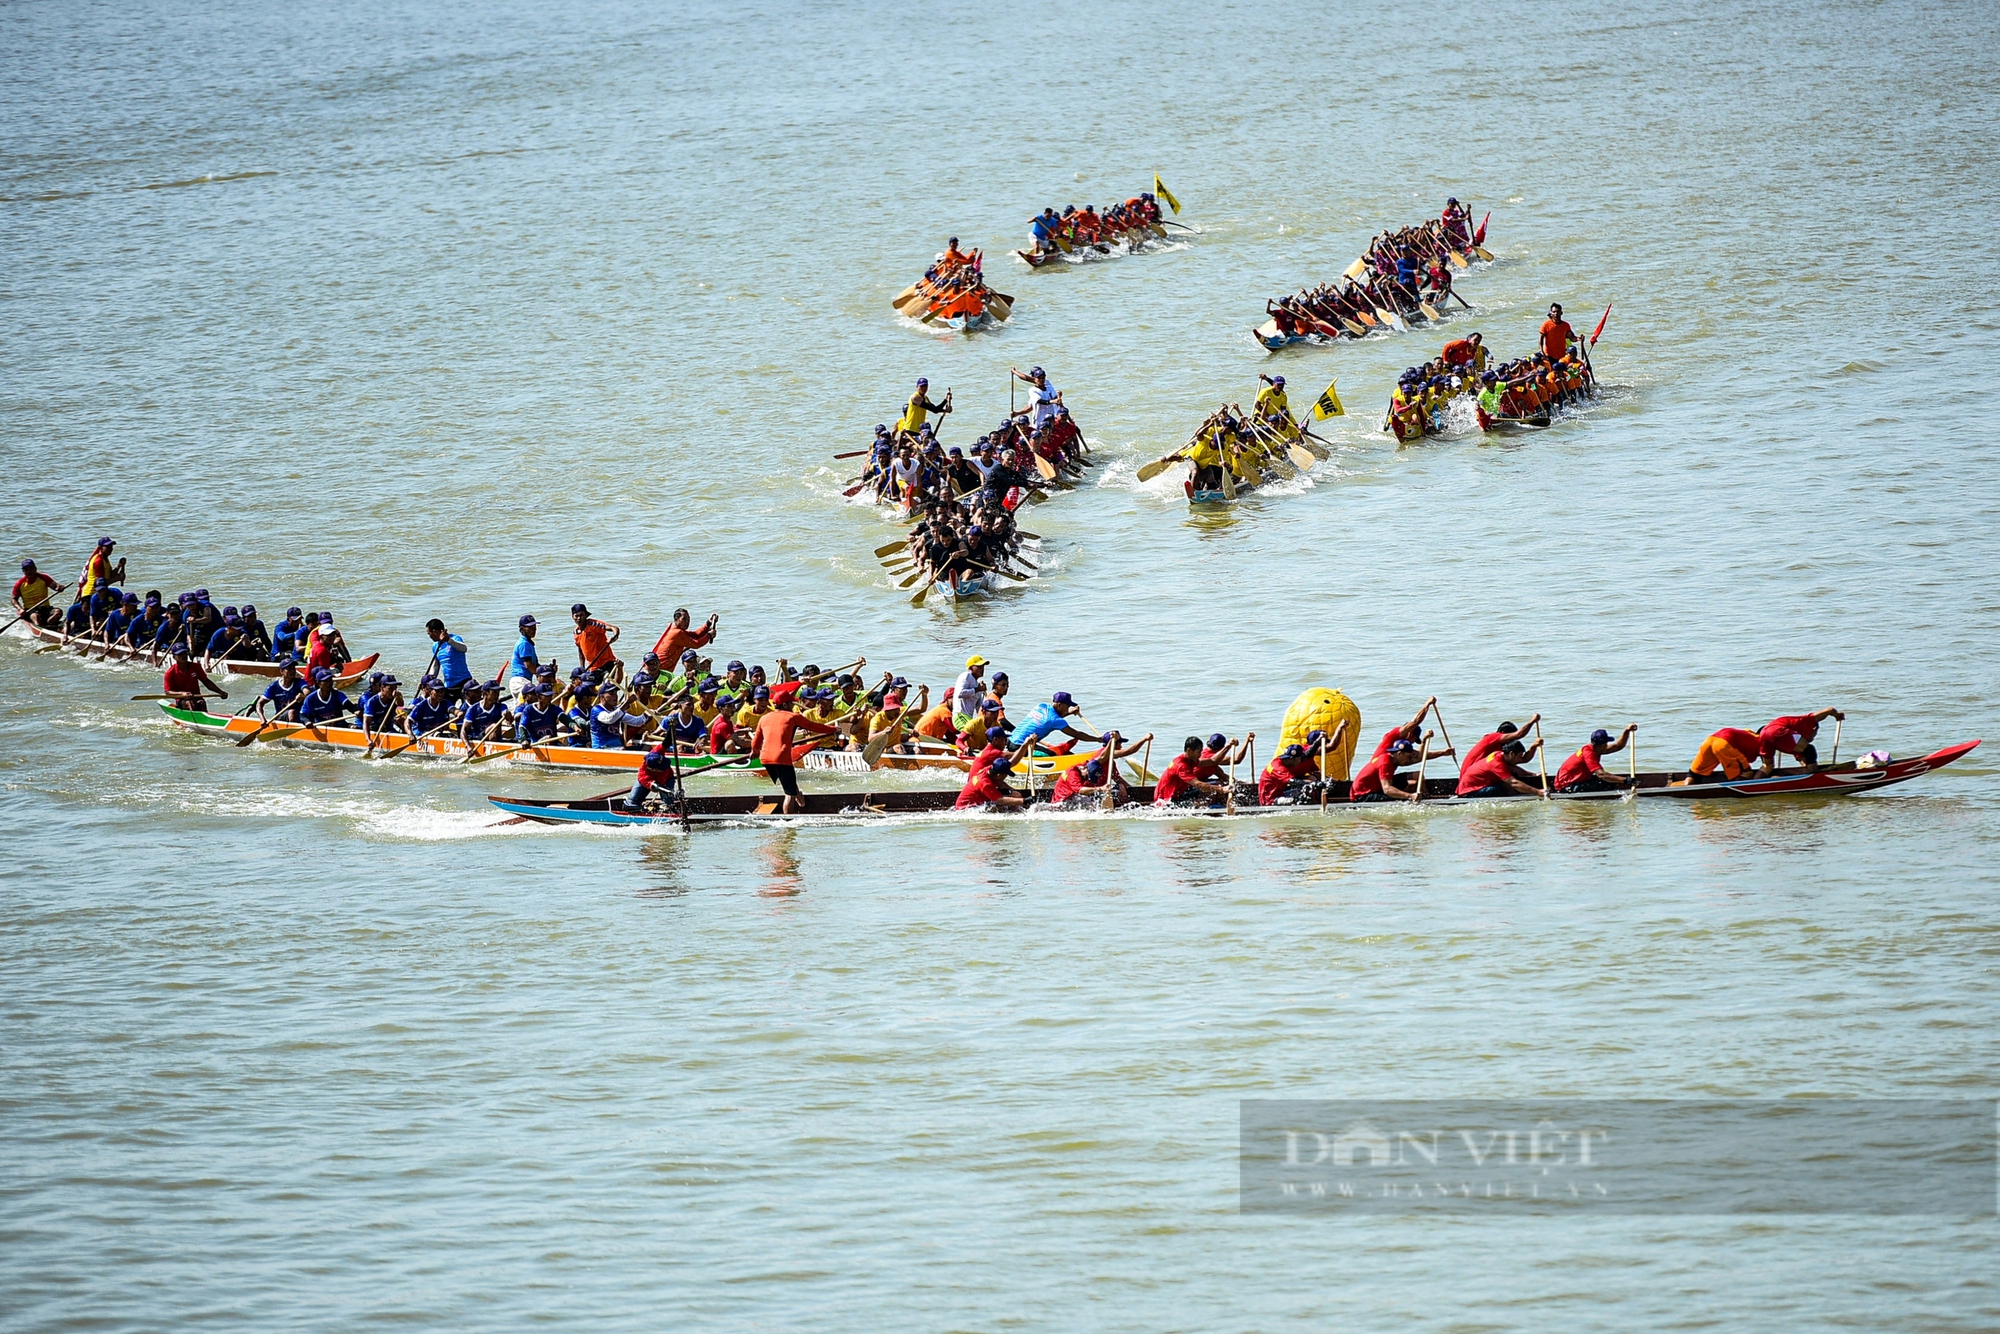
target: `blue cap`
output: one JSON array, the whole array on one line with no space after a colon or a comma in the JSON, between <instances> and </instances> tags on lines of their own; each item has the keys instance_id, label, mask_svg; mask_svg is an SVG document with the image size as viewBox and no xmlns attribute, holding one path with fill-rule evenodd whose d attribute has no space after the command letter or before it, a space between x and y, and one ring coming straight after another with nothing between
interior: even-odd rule
<instances>
[{"instance_id":1,"label":"blue cap","mask_svg":"<svg viewBox=\"0 0 2000 1334\"><path fill-rule=\"evenodd\" d=\"M588 614L587 606L583 603L579 603L573 604L570 610L572 615L581 614Z\"/></svg>"},{"instance_id":2,"label":"blue cap","mask_svg":"<svg viewBox=\"0 0 2000 1334\"><path fill-rule=\"evenodd\" d=\"M519 618L518 624L520 628L524 628L537 625L538 623L533 615L524 615Z\"/></svg>"},{"instance_id":3,"label":"blue cap","mask_svg":"<svg viewBox=\"0 0 2000 1334\"><path fill-rule=\"evenodd\" d=\"M1225 734L1218 732L1209 736L1207 740L1208 747L1213 750L1220 749L1227 744L1228 739Z\"/></svg>"},{"instance_id":4,"label":"blue cap","mask_svg":"<svg viewBox=\"0 0 2000 1334\"><path fill-rule=\"evenodd\" d=\"M1598 745L1605 745L1611 743L1612 737L1608 730L1599 728L1593 731L1590 738L1592 743Z\"/></svg>"},{"instance_id":5,"label":"blue cap","mask_svg":"<svg viewBox=\"0 0 2000 1334\"><path fill-rule=\"evenodd\" d=\"M745 664L740 660L731 660L727 665L726 671L740 671L745 670Z\"/></svg>"},{"instance_id":6,"label":"blue cap","mask_svg":"<svg viewBox=\"0 0 2000 1334\"><path fill-rule=\"evenodd\" d=\"M1055 704L1061 704L1065 705L1074 703L1072 695L1068 692L1064 691L1058 691L1053 694L1051 702Z\"/></svg>"},{"instance_id":7,"label":"blue cap","mask_svg":"<svg viewBox=\"0 0 2000 1334\"><path fill-rule=\"evenodd\" d=\"M316 682L330 682L333 678L333 673L326 667L314 668L311 674L311 679Z\"/></svg>"}]
</instances>

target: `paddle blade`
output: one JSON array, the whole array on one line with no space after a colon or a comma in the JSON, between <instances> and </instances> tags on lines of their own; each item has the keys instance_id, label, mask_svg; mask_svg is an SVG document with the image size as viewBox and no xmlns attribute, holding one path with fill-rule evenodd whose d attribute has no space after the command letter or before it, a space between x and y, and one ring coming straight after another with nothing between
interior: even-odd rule
<instances>
[{"instance_id":1,"label":"paddle blade","mask_svg":"<svg viewBox=\"0 0 2000 1334\"><path fill-rule=\"evenodd\" d=\"M876 549L874 553L878 558L887 556L900 551L906 550L909 544L907 539L892 542Z\"/></svg>"},{"instance_id":2,"label":"paddle blade","mask_svg":"<svg viewBox=\"0 0 2000 1334\"><path fill-rule=\"evenodd\" d=\"M1054 481L1058 475L1056 468L1050 460L1039 454L1034 454L1034 462L1037 470L1045 480Z\"/></svg>"},{"instance_id":3,"label":"paddle blade","mask_svg":"<svg viewBox=\"0 0 2000 1334\"><path fill-rule=\"evenodd\" d=\"M870 739L866 744L862 752L862 758L867 767L872 769L878 766L884 753L897 735L896 731L892 730L880 734Z\"/></svg>"},{"instance_id":4,"label":"paddle blade","mask_svg":"<svg viewBox=\"0 0 2000 1334\"><path fill-rule=\"evenodd\" d=\"M910 605L914 607L920 607L929 593L931 586L930 582L925 580L910 601Z\"/></svg>"},{"instance_id":5,"label":"paddle blade","mask_svg":"<svg viewBox=\"0 0 2000 1334\"><path fill-rule=\"evenodd\" d=\"M1221 469L1222 487L1225 497L1232 502L1237 498L1237 489L1232 469L1225 460Z\"/></svg>"},{"instance_id":6,"label":"paddle blade","mask_svg":"<svg viewBox=\"0 0 2000 1334\"><path fill-rule=\"evenodd\" d=\"M1428 302L1420 302L1420 308L1426 319L1433 321L1438 321L1442 318L1437 310L1431 306Z\"/></svg>"},{"instance_id":7,"label":"paddle blade","mask_svg":"<svg viewBox=\"0 0 2000 1334\"><path fill-rule=\"evenodd\" d=\"M1173 455L1142 466L1137 473L1137 480L1142 483L1147 482L1158 476L1179 461L1179 455Z\"/></svg>"},{"instance_id":8,"label":"paddle blade","mask_svg":"<svg viewBox=\"0 0 2000 1334\"><path fill-rule=\"evenodd\" d=\"M929 583L924 573L920 568L916 573L899 584L899 589L907 589L920 582Z\"/></svg>"},{"instance_id":9,"label":"paddle blade","mask_svg":"<svg viewBox=\"0 0 2000 1334\"><path fill-rule=\"evenodd\" d=\"M1461 269L1470 268L1470 262L1460 251L1454 250L1450 252L1450 262L1456 267Z\"/></svg>"},{"instance_id":10,"label":"paddle blade","mask_svg":"<svg viewBox=\"0 0 2000 1334\"><path fill-rule=\"evenodd\" d=\"M1344 271L1343 276L1347 281L1357 280L1366 269L1366 261L1364 257L1356 260L1348 269Z\"/></svg>"},{"instance_id":11,"label":"paddle blade","mask_svg":"<svg viewBox=\"0 0 2000 1334\"><path fill-rule=\"evenodd\" d=\"M1317 460L1316 456L1301 445L1295 443L1288 447L1288 456L1295 466L1301 471L1308 471Z\"/></svg>"}]
</instances>

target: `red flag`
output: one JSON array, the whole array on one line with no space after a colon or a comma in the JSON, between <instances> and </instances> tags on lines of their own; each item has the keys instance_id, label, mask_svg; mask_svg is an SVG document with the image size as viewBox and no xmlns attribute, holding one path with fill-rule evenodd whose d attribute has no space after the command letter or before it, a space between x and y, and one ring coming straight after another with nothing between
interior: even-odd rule
<instances>
[{"instance_id":1,"label":"red flag","mask_svg":"<svg viewBox=\"0 0 2000 1334\"><path fill-rule=\"evenodd\" d=\"M1481 245L1491 216L1489 211L1485 216L1473 235L1472 244L1476 246Z\"/></svg>"},{"instance_id":2,"label":"red flag","mask_svg":"<svg viewBox=\"0 0 2000 1334\"><path fill-rule=\"evenodd\" d=\"M1589 340L1591 346L1594 347L1605 326L1612 307L1608 304L1604 313Z\"/></svg>"}]
</instances>

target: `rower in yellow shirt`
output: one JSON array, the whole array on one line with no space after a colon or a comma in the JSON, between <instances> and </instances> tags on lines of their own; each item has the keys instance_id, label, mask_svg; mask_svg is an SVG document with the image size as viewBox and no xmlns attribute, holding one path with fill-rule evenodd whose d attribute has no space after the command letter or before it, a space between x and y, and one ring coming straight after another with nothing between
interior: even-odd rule
<instances>
[{"instance_id":1,"label":"rower in yellow shirt","mask_svg":"<svg viewBox=\"0 0 2000 1334\"><path fill-rule=\"evenodd\" d=\"M1291 414L1283 376L1266 376L1260 375L1259 379L1265 382L1265 387L1259 391L1253 405L1253 414L1277 431L1281 438L1289 440L1298 436L1298 428Z\"/></svg>"},{"instance_id":2,"label":"rower in yellow shirt","mask_svg":"<svg viewBox=\"0 0 2000 1334\"><path fill-rule=\"evenodd\" d=\"M930 413L948 415L951 411L951 394L949 390L941 402L933 403L927 398L928 378L919 378L916 382L915 391L908 401L905 412L898 422L896 429L899 433L915 434L923 427Z\"/></svg>"}]
</instances>

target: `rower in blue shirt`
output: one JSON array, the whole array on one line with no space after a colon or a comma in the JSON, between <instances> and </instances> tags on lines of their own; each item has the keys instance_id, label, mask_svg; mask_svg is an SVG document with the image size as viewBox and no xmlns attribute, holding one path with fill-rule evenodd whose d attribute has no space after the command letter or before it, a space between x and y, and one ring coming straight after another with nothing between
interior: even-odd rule
<instances>
[{"instance_id":1,"label":"rower in blue shirt","mask_svg":"<svg viewBox=\"0 0 2000 1334\"><path fill-rule=\"evenodd\" d=\"M454 715L452 704L444 699L435 678L427 676L420 681L418 699L409 706L407 717L407 732L413 738L439 731L450 723Z\"/></svg>"},{"instance_id":2,"label":"rower in blue shirt","mask_svg":"<svg viewBox=\"0 0 2000 1334\"><path fill-rule=\"evenodd\" d=\"M299 641L305 630L302 610L296 606L289 607L284 617L271 631L273 653L280 659L286 656L303 657Z\"/></svg>"},{"instance_id":3,"label":"rower in blue shirt","mask_svg":"<svg viewBox=\"0 0 2000 1334\"><path fill-rule=\"evenodd\" d=\"M539 661L535 640L537 621L531 614L519 617L520 638L513 652L506 676L508 691L517 698L522 697L528 684L534 682Z\"/></svg>"},{"instance_id":4,"label":"rower in blue shirt","mask_svg":"<svg viewBox=\"0 0 2000 1334\"><path fill-rule=\"evenodd\" d=\"M1009 737L1010 746L1018 748L1029 742L1042 743L1053 733L1062 732L1078 740L1097 742L1103 740L1099 736L1079 730L1067 723L1067 717L1080 713L1080 708L1069 693L1059 691L1054 694L1049 702L1037 706L1015 727Z\"/></svg>"},{"instance_id":5,"label":"rower in blue shirt","mask_svg":"<svg viewBox=\"0 0 2000 1334\"><path fill-rule=\"evenodd\" d=\"M121 599L113 599L113 605L105 617L101 630L102 637L109 644L118 644L124 641L130 624L138 618L139 609L137 595L127 594Z\"/></svg>"},{"instance_id":6,"label":"rower in blue shirt","mask_svg":"<svg viewBox=\"0 0 2000 1334\"><path fill-rule=\"evenodd\" d=\"M441 692L448 697L456 696L463 687L474 680L466 661L467 647L463 639L449 632L440 618L431 618L426 624L426 630L434 645L432 660Z\"/></svg>"},{"instance_id":7,"label":"rower in blue shirt","mask_svg":"<svg viewBox=\"0 0 2000 1334\"><path fill-rule=\"evenodd\" d=\"M500 701L501 683L497 680L489 680L480 685L476 696L469 692L462 714L459 732L461 739L470 744L493 740L504 734L507 711Z\"/></svg>"},{"instance_id":8,"label":"rower in blue shirt","mask_svg":"<svg viewBox=\"0 0 2000 1334\"><path fill-rule=\"evenodd\" d=\"M283 661L279 677L270 683L261 694L255 706L259 717L265 717L268 707L271 720L283 720L296 717L296 706L307 691L306 685L300 678L295 660L288 658Z\"/></svg>"},{"instance_id":9,"label":"rower in blue shirt","mask_svg":"<svg viewBox=\"0 0 2000 1334\"><path fill-rule=\"evenodd\" d=\"M402 721L403 703L397 678L389 674L373 674L369 692L364 694L361 704L361 714L364 730L378 737L399 729Z\"/></svg>"},{"instance_id":10,"label":"rower in blue shirt","mask_svg":"<svg viewBox=\"0 0 2000 1334\"><path fill-rule=\"evenodd\" d=\"M202 656L212 662L228 659L242 645L244 638L243 628L237 616L225 616L223 625L212 634L204 647Z\"/></svg>"},{"instance_id":11,"label":"rower in blue shirt","mask_svg":"<svg viewBox=\"0 0 2000 1334\"><path fill-rule=\"evenodd\" d=\"M311 724L322 724L345 718L352 712L352 703L343 693L335 689L333 671L322 667L314 669L312 676L314 689L299 702L298 711L300 721Z\"/></svg>"},{"instance_id":12,"label":"rower in blue shirt","mask_svg":"<svg viewBox=\"0 0 2000 1334\"><path fill-rule=\"evenodd\" d=\"M515 739L522 744L546 743L555 736L563 713L552 705L550 689L538 681L527 686L524 702L518 717Z\"/></svg>"},{"instance_id":13,"label":"rower in blue shirt","mask_svg":"<svg viewBox=\"0 0 2000 1334\"><path fill-rule=\"evenodd\" d=\"M596 687L586 678L579 680L572 690L572 704L563 714L560 730L568 736L574 744L591 745L591 718L596 706Z\"/></svg>"},{"instance_id":14,"label":"rower in blue shirt","mask_svg":"<svg viewBox=\"0 0 2000 1334\"><path fill-rule=\"evenodd\" d=\"M233 656L241 660L252 661L271 661L273 656L273 644L270 632L258 616L254 605L246 604L238 610L244 641Z\"/></svg>"}]
</instances>

